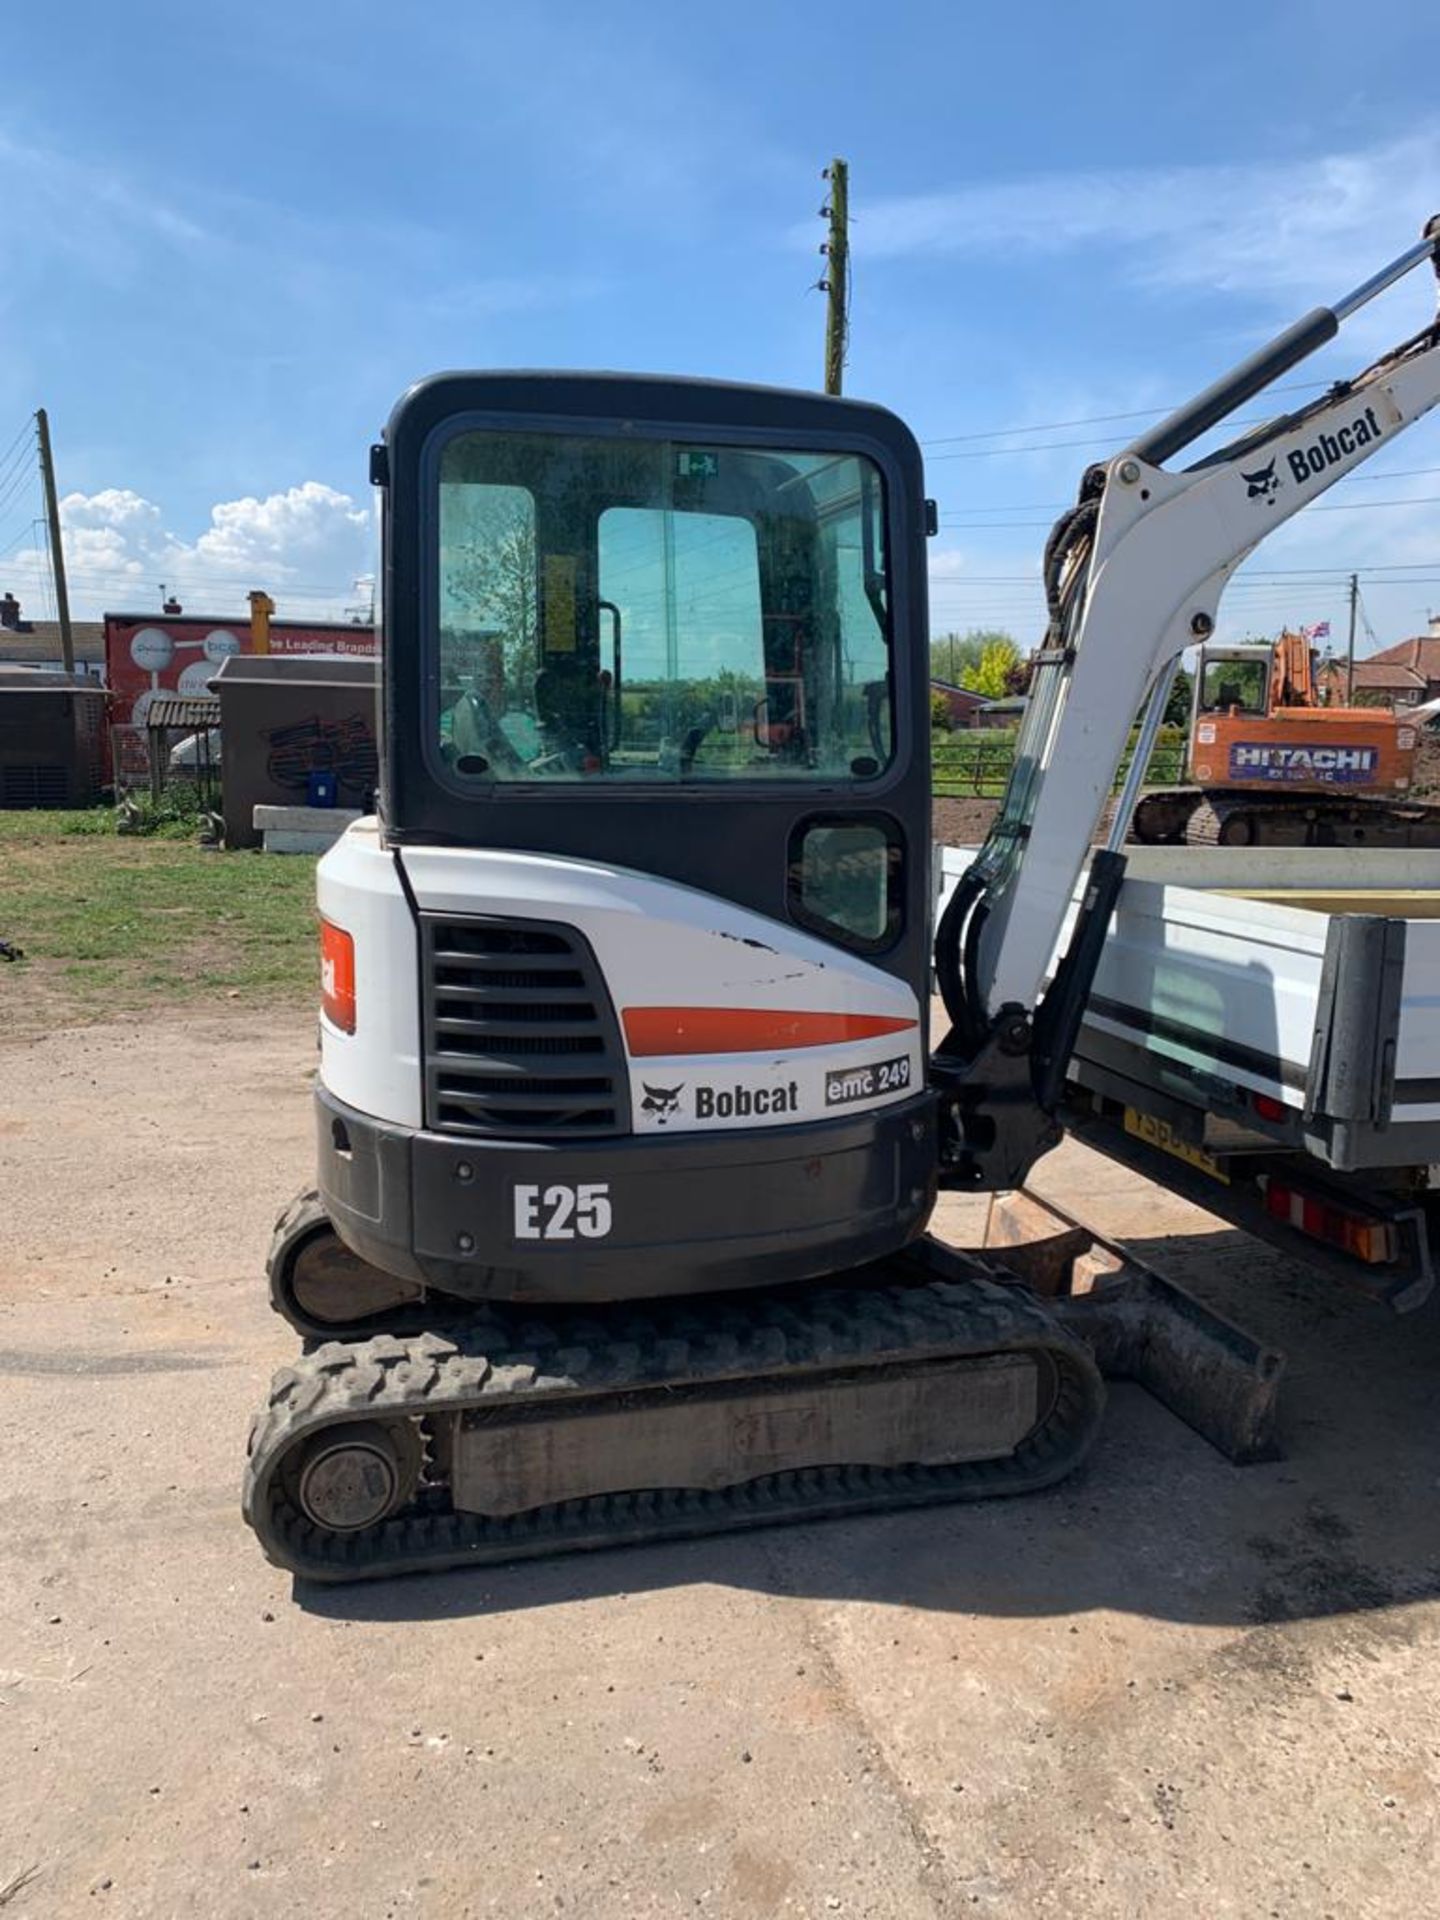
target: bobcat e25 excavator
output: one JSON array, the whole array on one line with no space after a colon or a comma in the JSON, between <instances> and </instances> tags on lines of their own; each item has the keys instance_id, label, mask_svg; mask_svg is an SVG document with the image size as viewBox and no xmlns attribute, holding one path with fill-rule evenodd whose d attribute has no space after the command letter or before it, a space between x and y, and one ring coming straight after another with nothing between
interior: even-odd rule
<instances>
[{"instance_id":1,"label":"bobcat e25 excavator","mask_svg":"<svg viewBox=\"0 0 1440 1920\"><path fill-rule=\"evenodd\" d=\"M567 373L445 373L405 394L371 463L384 505L381 792L377 816L353 825L318 867L323 974L318 1187L281 1218L269 1261L272 1299L309 1345L276 1379L251 1434L243 1507L272 1561L313 1578L341 1579L1040 1487L1070 1471L1094 1437L1104 1394L1093 1354L1047 1302L923 1236L938 1189L1009 1190L1056 1141L1065 1067L1124 867L1120 847L1180 652L1211 633L1228 576L1265 535L1390 441L1440 397L1440 325L1433 323L1357 377L1180 472L1165 463L1336 333L1342 319L1440 248L1435 222L1424 240L1334 308L1316 310L1141 440L1089 472L1044 553L1049 614L1009 789L990 838L933 931L925 535L934 527L915 439L891 413L838 398L687 380ZM1131 773L1063 954L1056 951L1115 772L1143 706ZM932 959L950 1028L928 1045Z\"/></svg>"}]
</instances>

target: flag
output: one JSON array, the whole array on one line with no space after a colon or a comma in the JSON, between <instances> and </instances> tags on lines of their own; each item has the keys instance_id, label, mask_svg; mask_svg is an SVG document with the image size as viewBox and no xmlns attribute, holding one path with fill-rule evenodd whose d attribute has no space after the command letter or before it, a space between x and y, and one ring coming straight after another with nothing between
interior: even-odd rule
<instances>
[{"instance_id":1,"label":"flag","mask_svg":"<svg viewBox=\"0 0 1440 1920\"><path fill-rule=\"evenodd\" d=\"M1329 621L1325 621L1312 626L1308 631L1308 639L1329 639L1331 629Z\"/></svg>"}]
</instances>

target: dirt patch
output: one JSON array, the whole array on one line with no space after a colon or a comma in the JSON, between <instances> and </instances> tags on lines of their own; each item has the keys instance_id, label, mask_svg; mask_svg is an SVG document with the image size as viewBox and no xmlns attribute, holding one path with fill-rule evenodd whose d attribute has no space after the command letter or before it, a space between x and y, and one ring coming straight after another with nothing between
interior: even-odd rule
<instances>
[{"instance_id":1,"label":"dirt patch","mask_svg":"<svg viewBox=\"0 0 1440 1920\"><path fill-rule=\"evenodd\" d=\"M935 798L932 806L933 838L942 845L959 846L977 846L983 842L998 810L997 800L978 797L952 798Z\"/></svg>"},{"instance_id":2,"label":"dirt patch","mask_svg":"<svg viewBox=\"0 0 1440 1920\"><path fill-rule=\"evenodd\" d=\"M0 1778L0 1887L31 1871L6 1913L32 1920L204 1913L208 1920L350 1920L357 1915L697 1914L887 1920L1123 1920L1136 1914L1377 1916L1432 1911L1437 1839L1440 1604L1423 1580L1434 1559L1432 1411L1440 1331L1423 1313L1398 1322L1071 1145L1041 1164L1044 1190L1174 1262L1182 1279L1292 1353L1284 1462L1235 1470L1136 1388L1117 1383L1093 1465L1047 1494L443 1576L308 1591L267 1566L236 1510L247 1421L296 1341L267 1308L262 1261L273 1216L313 1171L314 1015L194 1011L50 1033L5 1053L0 1070L0 1175L8 1255L0 1273L0 1620ZM952 1195L945 1216L957 1233L984 1203Z\"/></svg>"}]
</instances>

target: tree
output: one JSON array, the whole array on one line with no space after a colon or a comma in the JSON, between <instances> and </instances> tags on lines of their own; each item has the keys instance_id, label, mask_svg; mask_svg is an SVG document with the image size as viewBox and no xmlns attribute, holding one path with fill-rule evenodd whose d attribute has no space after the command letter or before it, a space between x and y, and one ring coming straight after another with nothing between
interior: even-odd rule
<instances>
[{"instance_id":1,"label":"tree","mask_svg":"<svg viewBox=\"0 0 1440 1920\"><path fill-rule=\"evenodd\" d=\"M985 641L977 664L968 675L964 683L968 688L990 699L999 699L1005 697L1009 677L1021 663L1020 651L1015 641L1007 634L996 634Z\"/></svg>"},{"instance_id":2,"label":"tree","mask_svg":"<svg viewBox=\"0 0 1440 1920\"><path fill-rule=\"evenodd\" d=\"M930 677L955 685L971 686L973 673L977 670L987 645L1003 640L1019 654L1019 649L1011 636L1002 630L986 629L971 629L963 634L950 632L932 640L930 650Z\"/></svg>"},{"instance_id":3,"label":"tree","mask_svg":"<svg viewBox=\"0 0 1440 1920\"><path fill-rule=\"evenodd\" d=\"M1163 718L1165 724L1169 726L1189 727L1193 695L1193 677L1182 667L1177 670Z\"/></svg>"},{"instance_id":4,"label":"tree","mask_svg":"<svg viewBox=\"0 0 1440 1920\"><path fill-rule=\"evenodd\" d=\"M950 709L947 699L942 693L932 690L930 703L931 711L931 732L950 731L952 726Z\"/></svg>"}]
</instances>

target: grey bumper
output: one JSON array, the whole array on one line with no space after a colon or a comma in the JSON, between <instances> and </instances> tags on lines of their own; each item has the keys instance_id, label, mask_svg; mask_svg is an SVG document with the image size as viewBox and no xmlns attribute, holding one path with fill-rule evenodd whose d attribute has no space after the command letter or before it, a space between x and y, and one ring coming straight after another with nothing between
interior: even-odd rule
<instances>
[{"instance_id":1,"label":"grey bumper","mask_svg":"<svg viewBox=\"0 0 1440 1920\"><path fill-rule=\"evenodd\" d=\"M806 1279L854 1268L898 1249L922 1230L934 1203L937 1155L934 1099L929 1093L869 1113L801 1126L549 1143L499 1142L397 1127L365 1117L335 1100L317 1082L318 1183L336 1230L357 1255L388 1271L457 1297L547 1301L599 1301L727 1290ZM584 1231L605 1221L603 1236Z\"/></svg>"}]
</instances>

